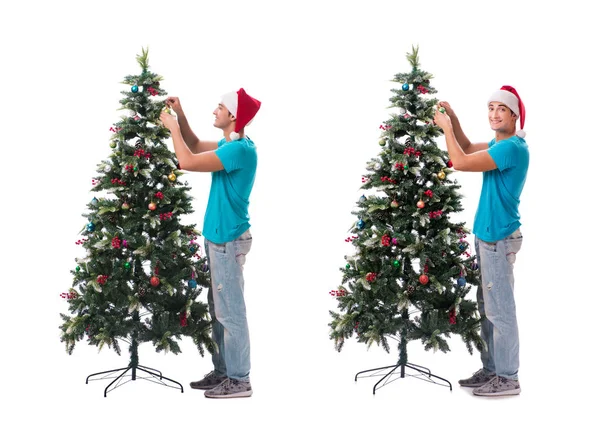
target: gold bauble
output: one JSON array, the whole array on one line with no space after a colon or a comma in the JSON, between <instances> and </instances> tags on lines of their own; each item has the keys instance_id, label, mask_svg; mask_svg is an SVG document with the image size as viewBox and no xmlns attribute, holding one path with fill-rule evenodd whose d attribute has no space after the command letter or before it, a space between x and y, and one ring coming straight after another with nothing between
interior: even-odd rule
<instances>
[{"instance_id":1,"label":"gold bauble","mask_svg":"<svg viewBox=\"0 0 600 431\"><path fill-rule=\"evenodd\" d=\"M177 179L176 175L174 173L170 173L172 174L169 174L168 179L173 182Z\"/></svg>"},{"instance_id":2,"label":"gold bauble","mask_svg":"<svg viewBox=\"0 0 600 431\"><path fill-rule=\"evenodd\" d=\"M440 171L437 175L437 176L440 180L444 180L446 176L446 174L442 171Z\"/></svg>"}]
</instances>

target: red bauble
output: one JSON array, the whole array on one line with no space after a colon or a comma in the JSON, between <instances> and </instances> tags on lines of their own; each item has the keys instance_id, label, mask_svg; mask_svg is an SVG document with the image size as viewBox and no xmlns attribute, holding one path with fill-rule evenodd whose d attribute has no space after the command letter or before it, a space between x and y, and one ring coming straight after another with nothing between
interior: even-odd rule
<instances>
[{"instance_id":1,"label":"red bauble","mask_svg":"<svg viewBox=\"0 0 600 431\"><path fill-rule=\"evenodd\" d=\"M156 208L156 204L154 202L150 202L148 206L148 209L152 211L154 211Z\"/></svg>"},{"instance_id":2,"label":"red bauble","mask_svg":"<svg viewBox=\"0 0 600 431\"><path fill-rule=\"evenodd\" d=\"M420 208L424 208L425 205L424 201L420 200L417 203L417 207Z\"/></svg>"},{"instance_id":3,"label":"red bauble","mask_svg":"<svg viewBox=\"0 0 600 431\"><path fill-rule=\"evenodd\" d=\"M453 166L453 164L451 160L448 160L447 165L448 168L452 168Z\"/></svg>"},{"instance_id":4,"label":"red bauble","mask_svg":"<svg viewBox=\"0 0 600 431\"><path fill-rule=\"evenodd\" d=\"M160 283L160 281L158 277L154 276L150 278L150 284L155 287L157 287Z\"/></svg>"},{"instance_id":5,"label":"red bauble","mask_svg":"<svg viewBox=\"0 0 600 431\"><path fill-rule=\"evenodd\" d=\"M423 274L419 276L419 282L424 285L426 285L429 281L429 277L427 275Z\"/></svg>"}]
</instances>

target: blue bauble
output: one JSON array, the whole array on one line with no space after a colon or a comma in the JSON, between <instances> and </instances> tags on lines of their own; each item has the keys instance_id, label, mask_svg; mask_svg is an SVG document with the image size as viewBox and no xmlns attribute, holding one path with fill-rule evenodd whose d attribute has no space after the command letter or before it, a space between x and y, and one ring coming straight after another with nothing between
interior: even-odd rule
<instances>
[{"instance_id":1,"label":"blue bauble","mask_svg":"<svg viewBox=\"0 0 600 431\"><path fill-rule=\"evenodd\" d=\"M98 199L94 197L91 201L91 203L94 207L95 206L98 204Z\"/></svg>"},{"instance_id":2,"label":"blue bauble","mask_svg":"<svg viewBox=\"0 0 600 431\"><path fill-rule=\"evenodd\" d=\"M191 278L188 282L188 287L192 289L195 289L197 287L197 283L196 280L192 279Z\"/></svg>"},{"instance_id":3,"label":"blue bauble","mask_svg":"<svg viewBox=\"0 0 600 431\"><path fill-rule=\"evenodd\" d=\"M460 277L458 280L458 285L462 287L466 285L466 279L464 277Z\"/></svg>"},{"instance_id":4,"label":"blue bauble","mask_svg":"<svg viewBox=\"0 0 600 431\"><path fill-rule=\"evenodd\" d=\"M462 252L463 251L467 248L467 244L463 242L459 243L459 248Z\"/></svg>"},{"instance_id":5,"label":"blue bauble","mask_svg":"<svg viewBox=\"0 0 600 431\"><path fill-rule=\"evenodd\" d=\"M408 83L404 83L402 86L402 90L407 91L409 90L409 85Z\"/></svg>"},{"instance_id":6,"label":"blue bauble","mask_svg":"<svg viewBox=\"0 0 600 431\"><path fill-rule=\"evenodd\" d=\"M189 249L191 253L195 253L198 249L199 248L195 245L190 245Z\"/></svg>"},{"instance_id":7,"label":"blue bauble","mask_svg":"<svg viewBox=\"0 0 600 431\"><path fill-rule=\"evenodd\" d=\"M359 198L359 202L361 202L361 203L365 201L367 200L365 199L367 199L365 195L363 195Z\"/></svg>"},{"instance_id":8,"label":"blue bauble","mask_svg":"<svg viewBox=\"0 0 600 431\"><path fill-rule=\"evenodd\" d=\"M89 223L88 223L86 227L87 231L92 232L95 230L95 224L91 222Z\"/></svg>"},{"instance_id":9,"label":"blue bauble","mask_svg":"<svg viewBox=\"0 0 600 431\"><path fill-rule=\"evenodd\" d=\"M359 229L363 229L365 225L365 223L362 219L357 222L357 226Z\"/></svg>"},{"instance_id":10,"label":"blue bauble","mask_svg":"<svg viewBox=\"0 0 600 431\"><path fill-rule=\"evenodd\" d=\"M131 87L131 91L134 93L137 93L138 91L138 87L139 86L135 85Z\"/></svg>"}]
</instances>

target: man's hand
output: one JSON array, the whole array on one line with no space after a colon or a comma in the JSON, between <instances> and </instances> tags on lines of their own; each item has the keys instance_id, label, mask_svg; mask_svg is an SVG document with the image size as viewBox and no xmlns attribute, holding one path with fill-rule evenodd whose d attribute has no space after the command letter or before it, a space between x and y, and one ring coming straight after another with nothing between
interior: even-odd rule
<instances>
[{"instance_id":1,"label":"man's hand","mask_svg":"<svg viewBox=\"0 0 600 431\"><path fill-rule=\"evenodd\" d=\"M452 118L456 116L455 113L448 102L446 101L441 101L438 105L439 107L443 107L450 118Z\"/></svg>"},{"instance_id":2,"label":"man's hand","mask_svg":"<svg viewBox=\"0 0 600 431\"><path fill-rule=\"evenodd\" d=\"M165 101L165 103L168 107L173 109L178 116L182 116L183 114L183 110L180 101L178 97L168 97Z\"/></svg>"},{"instance_id":3,"label":"man's hand","mask_svg":"<svg viewBox=\"0 0 600 431\"><path fill-rule=\"evenodd\" d=\"M446 110L445 112L440 112L440 108L447 109L441 105L435 110L434 119L435 124L439 126L445 133L452 130L452 125L451 120Z\"/></svg>"},{"instance_id":4,"label":"man's hand","mask_svg":"<svg viewBox=\"0 0 600 431\"><path fill-rule=\"evenodd\" d=\"M165 127L169 129L172 134L174 131L179 129L179 125L175 117L163 111L160 115L160 120L164 125Z\"/></svg>"}]
</instances>

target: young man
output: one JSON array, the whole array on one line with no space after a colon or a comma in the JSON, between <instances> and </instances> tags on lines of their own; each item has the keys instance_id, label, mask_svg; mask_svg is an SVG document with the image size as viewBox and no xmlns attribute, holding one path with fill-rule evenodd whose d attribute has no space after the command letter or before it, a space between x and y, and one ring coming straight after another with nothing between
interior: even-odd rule
<instances>
[{"instance_id":1,"label":"young man","mask_svg":"<svg viewBox=\"0 0 600 431\"><path fill-rule=\"evenodd\" d=\"M225 94L214 112L215 118L214 126L222 130L225 137L218 142L199 140L191 129L177 97L168 97L165 104L176 112L177 119L163 111L160 117L162 122L170 130L180 168L188 171L212 172L211 188L204 220L203 234L211 273L211 284L208 294L209 309L213 321L212 336L218 348L212 357L214 369L200 380L189 384L192 388L206 390L205 396L211 398L249 397L253 394L249 379L250 365L250 352L249 335L244 298L243 267L246 255L250 250L252 242L248 212L249 198L254 183L257 161L257 154L254 142L245 136L244 129L252 120L261 106L261 102L251 97L242 88L236 92Z\"/></svg>"},{"instance_id":2,"label":"young man","mask_svg":"<svg viewBox=\"0 0 600 431\"><path fill-rule=\"evenodd\" d=\"M479 310L482 317L481 335L488 347L480 355L484 367L470 377L459 381L460 386L474 387L473 394L483 396L516 395L521 391L518 379L519 357L519 343L514 294L513 266L522 243L520 216L518 209L521 194L526 178L529 162L529 151L524 136L525 108L516 90L509 86L504 86L491 95L488 102L488 116L490 125L496 136L488 143L471 143L462 130L458 118L447 102L441 102L433 120L444 132L448 151L455 170L483 172L482 189L474 223L475 247L481 271L481 284L477 293ZM516 130L516 119L520 120L520 131Z\"/></svg>"}]
</instances>

